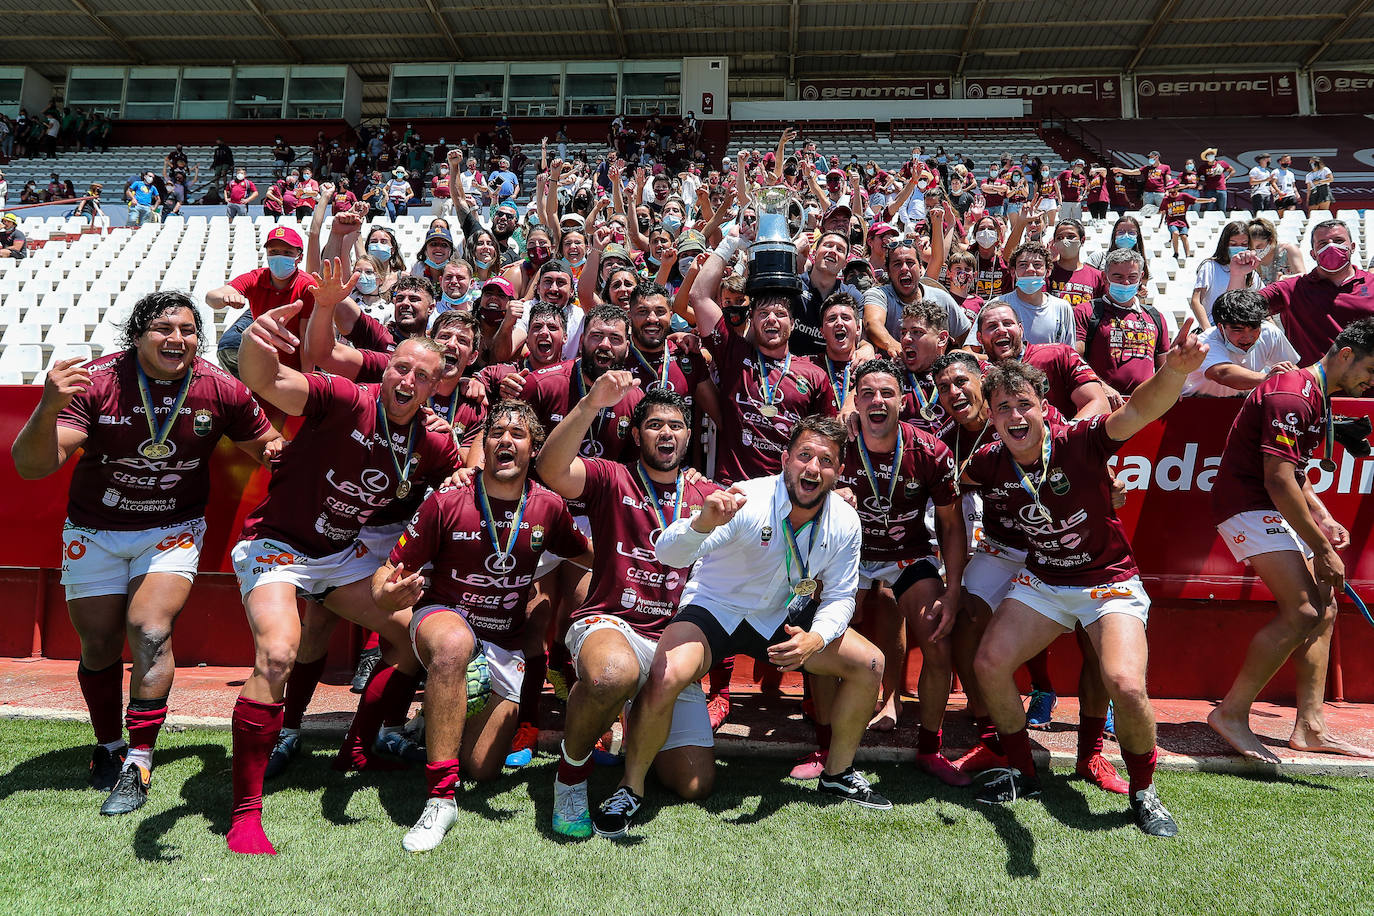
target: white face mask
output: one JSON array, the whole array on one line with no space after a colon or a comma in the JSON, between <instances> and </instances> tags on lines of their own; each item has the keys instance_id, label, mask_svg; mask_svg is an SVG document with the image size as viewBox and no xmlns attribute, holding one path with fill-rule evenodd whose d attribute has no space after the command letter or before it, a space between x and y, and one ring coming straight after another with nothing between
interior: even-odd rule
<instances>
[{"instance_id":1,"label":"white face mask","mask_svg":"<svg viewBox=\"0 0 1374 916\"><path fill-rule=\"evenodd\" d=\"M995 245L998 239L998 234L996 230L990 229L984 229L977 232L975 236L976 241L981 247L990 248Z\"/></svg>"}]
</instances>

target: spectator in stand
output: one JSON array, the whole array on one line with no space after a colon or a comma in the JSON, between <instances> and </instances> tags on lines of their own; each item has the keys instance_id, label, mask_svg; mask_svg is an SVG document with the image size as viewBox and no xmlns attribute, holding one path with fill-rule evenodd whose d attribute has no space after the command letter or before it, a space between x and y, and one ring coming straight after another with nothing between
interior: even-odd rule
<instances>
[{"instance_id":1,"label":"spectator in stand","mask_svg":"<svg viewBox=\"0 0 1374 916\"><path fill-rule=\"evenodd\" d=\"M13 123L7 116L0 114L0 158L8 159L13 157L15 139ZM1 208L4 202L0 202Z\"/></svg>"},{"instance_id":2,"label":"spectator in stand","mask_svg":"<svg viewBox=\"0 0 1374 916\"><path fill-rule=\"evenodd\" d=\"M294 213L297 219L304 220L310 218L313 214L319 199L319 186L315 178L311 167L308 166L301 170L300 178L296 183L294 190L296 201Z\"/></svg>"},{"instance_id":3,"label":"spectator in stand","mask_svg":"<svg viewBox=\"0 0 1374 916\"><path fill-rule=\"evenodd\" d=\"M998 167L994 165L989 167L987 176L981 184L981 189L984 196L986 214L995 217L1004 217L1006 212L1006 198L1010 189Z\"/></svg>"},{"instance_id":4,"label":"spectator in stand","mask_svg":"<svg viewBox=\"0 0 1374 916\"><path fill-rule=\"evenodd\" d=\"M26 237L19 227L19 217L11 212L7 212L0 219L0 259L22 260L27 256Z\"/></svg>"},{"instance_id":5,"label":"spectator in stand","mask_svg":"<svg viewBox=\"0 0 1374 916\"><path fill-rule=\"evenodd\" d=\"M46 127L43 134L43 151L47 159L55 159L57 145L61 127L61 123L56 111L52 110L45 115L46 121Z\"/></svg>"},{"instance_id":6,"label":"spectator in stand","mask_svg":"<svg viewBox=\"0 0 1374 916\"><path fill-rule=\"evenodd\" d=\"M206 294L206 305L215 310L248 307L255 319L269 310L298 301L304 303L298 314L287 320L284 326L288 332L302 340L304 327L314 306L314 297L317 281L308 273L299 269L304 253L304 242L295 230L284 226L276 226L268 234L265 249L267 266L253 270L232 279L229 283ZM282 364L300 370L300 351L281 355Z\"/></svg>"},{"instance_id":7,"label":"spectator in stand","mask_svg":"<svg viewBox=\"0 0 1374 916\"><path fill-rule=\"evenodd\" d=\"M1200 341L1210 348L1202 365L1190 374L1184 386L1183 396L1227 397L1243 397L1272 375L1298 369L1299 356L1282 331L1267 318L1268 310L1262 297L1252 290L1238 289L1223 293L1213 305L1214 326L1200 336Z\"/></svg>"},{"instance_id":8,"label":"spectator in stand","mask_svg":"<svg viewBox=\"0 0 1374 916\"><path fill-rule=\"evenodd\" d=\"M1311 272L1279 281L1263 289L1261 294L1270 313L1280 316L1286 333L1300 357L1300 365L1311 365L1326 355L1337 334L1359 319L1374 316L1374 274L1360 268L1353 261L1355 246L1349 228L1341 221L1332 219L1318 223L1312 230L1311 253L1316 264Z\"/></svg>"},{"instance_id":9,"label":"spectator in stand","mask_svg":"<svg viewBox=\"0 0 1374 916\"><path fill-rule=\"evenodd\" d=\"M164 178L163 215L178 215L181 208L187 201L188 190L186 173L179 169L172 173L171 178Z\"/></svg>"},{"instance_id":10,"label":"spectator in stand","mask_svg":"<svg viewBox=\"0 0 1374 916\"><path fill-rule=\"evenodd\" d=\"M1251 249L1259 259L1256 269L1266 285L1281 279L1307 272L1303 256L1295 244L1278 242L1274 224L1267 219L1254 218L1247 225Z\"/></svg>"},{"instance_id":11,"label":"spectator in stand","mask_svg":"<svg viewBox=\"0 0 1374 916\"><path fill-rule=\"evenodd\" d=\"M1143 176L1142 206L1162 207L1167 186L1171 173L1171 167L1161 162L1160 153L1153 149L1148 155L1148 163L1144 168L1131 169L1113 168L1113 173L1125 176Z\"/></svg>"},{"instance_id":12,"label":"spectator in stand","mask_svg":"<svg viewBox=\"0 0 1374 916\"><path fill-rule=\"evenodd\" d=\"M1140 222L1133 216L1126 215L1116 219L1111 234L1111 243L1106 251L1098 250L1091 253L1088 259L1089 263L1100 270L1105 266L1105 257L1112 250L1118 248L1131 248L1137 251L1142 258L1146 258ZM1148 274L1143 282L1148 282Z\"/></svg>"},{"instance_id":13,"label":"spectator in stand","mask_svg":"<svg viewBox=\"0 0 1374 916\"><path fill-rule=\"evenodd\" d=\"M1321 158L1313 156L1309 161L1309 171L1306 176L1306 202L1309 213L1316 210L1330 211L1333 197L1332 190L1334 176L1331 170L1326 166Z\"/></svg>"},{"instance_id":14,"label":"spectator in stand","mask_svg":"<svg viewBox=\"0 0 1374 916\"><path fill-rule=\"evenodd\" d=\"M1279 159L1279 167L1273 173L1275 192L1275 207L1280 217L1287 211L1296 209L1299 205L1297 182L1297 177L1292 168L1292 157L1288 154L1282 154Z\"/></svg>"},{"instance_id":15,"label":"spectator in stand","mask_svg":"<svg viewBox=\"0 0 1374 916\"><path fill-rule=\"evenodd\" d=\"M234 155L231 148L226 144L222 138L217 138L212 153L212 166L215 182L221 184L225 183L229 175L234 172Z\"/></svg>"},{"instance_id":16,"label":"spectator in stand","mask_svg":"<svg viewBox=\"0 0 1374 916\"><path fill-rule=\"evenodd\" d=\"M24 204L37 204L41 202L41 196L34 181L31 178L20 192L19 203Z\"/></svg>"},{"instance_id":17,"label":"spectator in stand","mask_svg":"<svg viewBox=\"0 0 1374 916\"><path fill-rule=\"evenodd\" d=\"M441 161L437 175L431 179L432 214L436 216L447 216L452 212L453 206L451 195L451 183L450 168L447 161Z\"/></svg>"},{"instance_id":18,"label":"spectator in stand","mask_svg":"<svg viewBox=\"0 0 1374 916\"><path fill-rule=\"evenodd\" d=\"M488 184L494 191L498 205L513 200L520 193L520 178L510 170L510 160L503 156L499 161L499 168L488 176Z\"/></svg>"},{"instance_id":19,"label":"spectator in stand","mask_svg":"<svg viewBox=\"0 0 1374 916\"><path fill-rule=\"evenodd\" d=\"M1068 169L1061 171L1055 179L1056 196L1060 203L1059 217L1081 220L1082 216L1083 201L1087 188L1087 179L1084 174L1085 162L1080 158L1073 161Z\"/></svg>"},{"instance_id":20,"label":"spectator in stand","mask_svg":"<svg viewBox=\"0 0 1374 916\"><path fill-rule=\"evenodd\" d=\"M84 218L88 224L98 224L109 230L109 219L101 207L99 199L104 186L99 181L90 185L86 196L79 200L69 216Z\"/></svg>"},{"instance_id":21,"label":"spectator in stand","mask_svg":"<svg viewBox=\"0 0 1374 916\"><path fill-rule=\"evenodd\" d=\"M1212 325L1211 309L1214 302L1223 292L1237 287L1233 281L1240 278L1245 287L1257 289L1264 285L1258 274L1253 274L1253 266L1258 260L1251 251L1249 232L1245 222L1237 220L1226 224L1220 233L1214 254L1199 264L1190 306L1199 328L1204 330Z\"/></svg>"},{"instance_id":22,"label":"spectator in stand","mask_svg":"<svg viewBox=\"0 0 1374 916\"><path fill-rule=\"evenodd\" d=\"M1139 294L1144 273L1144 259L1133 249L1115 249L1106 256L1106 289L1103 295L1075 307L1074 315L1077 349L1108 388L1108 398L1115 406L1119 396L1132 394L1138 386L1150 378L1163 362L1171 344L1171 337L1160 313L1144 303Z\"/></svg>"},{"instance_id":23,"label":"spectator in stand","mask_svg":"<svg viewBox=\"0 0 1374 916\"><path fill-rule=\"evenodd\" d=\"M385 186L386 207L387 217L393 221L399 216L407 214L409 202L413 194L413 190L407 178L407 171L402 167L396 167L392 172L392 180Z\"/></svg>"},{"instance_id":24,"label":"spectator in stand","mask_svg":"<svg viewBox=\"0 0 1374 916\"><path fill-rule=\"evenodd\" d=\"M374 170L360 196L363 202L368 204L368 213L369 219L375 219L386 212L387 200L387 185L384 181L382 173Z\"/></svg>"},{"instance_id":25,"label":"spectator in stand","mask_svg":"<svg viewBox=\"0 0 1374 916\"><path fill-rule=\"evenodd\" d=\"M1058 216L1060 205L1060 191L1058 179L1053 176L1051 170L1047 164L1040 163L1038 158L1033 166L1036 170L1032 177L1032 183L1039 201L1038 210L1042 218L1044 227L1053 227Z\"/></svg>"},{"instance_id":26,"label":"spectator in stand","mask_svg":"<svg viewBox=\"0 0 1374 916\"><path fill-rule=\"evenodd\" d=\"M1048 249L1037 242L1026 242L1017 247L1010 260L1013 289L988 304L1010 306L1024 329L1025 340L1032 343L1055 343L1073 346L1076 336L1073 309L1067 301L1046 291L1046 283L1051 261Z\"/></svg>"},{"instance_id":27,"label":"spectator in stand","mask_svg":"<svg viewBox=\"0 0 1374 916\"><path fill-rule=\"evenodd\" d=\"M154 173L150 170L145 170L140 180L131 183L125 193L129 208L129 225L139 226L148 221L155 221L155 211L162 201L161 196L153 183Z\"/></svg>"},{"instance_id":28,"label":"spectator in stand","mask_svg":"<svg viewBox=\"0 0 1374 916\"><path fill-rule=\"evenodd\" d=\"M1174 256L1181 264L1184 257L1192 257L1192 250L1189 237L1188 214L1195 204L1213 202L1212 198L1200 199L1192 194L1185 192L1178 181L1171 181L1166 190L1164 201L1160 209L1160 229L1167 224ZM1184 255L1180 257L1179 250L1181 242Z\"/></svg>"},{"instance_id":29,"label":"spectator in stand","mask_svg":"<svg viewBox=\"0 0 1374 916\"><path fill-rule=\"evenodd\" d=\"M289 185L287 177L282 177L274 182L265 193L262 204L263 214L279 220L287 211L288 207L286 199ZM294 195L290 206L294 209Z\"/></svg>"},{"instance_id":30,"label":"spectator in stand","mask_svg":"<svg viewBox=\"0 0 1374 916\"><path fill-rule=\"evenodd\" d=\"M4 175L3 171L0 171L0 211L3 211L6 206L9 187Z\"/></svg>"},{"instance_id":31,"label":"spectator in stand","mask_svg":"<svg viewBox=\"0 0 1374 916\"><path fill-rule=\"evenodd\" d=\"M1270 168L1271 156L1267 153L1261 153L1257 158L1257 164L1249 170L1250 208L1252 217L1258 215L1261 210L1274 208L1274 201L1278 190L1273 171Z\"/></svg>"},{"instance_id":32,"label":"spectator in stand","mask_svg":"<svg viewBox=\"0 0 1374 916\"><path fill-rule=\"evenodd\" d=\"M1074 309L1105 292L1102 270L1083 263L1081 259L1085 231L1081 222L1074 218L1063 218L1056 224L1050 249L1055 259L1047 281L1047 287L1051 295L1065 299Z\"/></svg>"},{"instance_id":33,"label":"spectator in stand","mask_svg":"<svg viewBox=\"0 0 1374 916\"><path fill-rule=\"evenodd\" d=\"M952 298L972 316L976 317L985 301L975 294L977 271L977 257L966 249L953 252L946 258L944 275L945 283Z\"/></svg>"},{"instance_id":34,"label":"spectator in stand","mask_svg":"<svg viewBox=\"0 0 1374 916\"><path fill-rule=\"evenodd\" d=\"M238 216L247 216L249 212L248 207L259 195L257 187L252 181L248 180L245 169L239 167L235 172L233 180L229 181L226 187L226 215L231 218Z\"/></svg>"},{"instance_id":35,"label":"spectator in stand","mask_svg":"<svg viewBox=\"0 0 1374 916\"><path fill-rule=\"evenodd\" d=\"M1176 179L1180 192L1184 194L1189 194L1197 198L1201 199L1202 177L1198 174L1195 161L1190 158L1185 161L1183 170ZM1195 202L1190 208L1191 212L1199 213L1203 212L1203 205L1199 202Z\"/></svg>"},{"instance_id":36,"label":"spectator in stand","mask_svg":"<svg viewBox=\"0 0 1374 916\"><path fill-rule=\"evenodd\" d=\"M1092 167L1088 180L1085 197L1091 218L1096 225L1105 219L1111 203L1111 181L1107 170L1104 166L1096 165Z\"/></svg>"},{"instance_id":37,"label":"spectator in stand","mask_svg":"<svg viewBox=\"0 0 1374 916\"><path fill-rule=\"evenodd\" d=\"M56 171L50 174L50 180L45 190L43 197L44 202L49 202L62 200L65 188L59 175Z\"/></svg>"}]
</instances>

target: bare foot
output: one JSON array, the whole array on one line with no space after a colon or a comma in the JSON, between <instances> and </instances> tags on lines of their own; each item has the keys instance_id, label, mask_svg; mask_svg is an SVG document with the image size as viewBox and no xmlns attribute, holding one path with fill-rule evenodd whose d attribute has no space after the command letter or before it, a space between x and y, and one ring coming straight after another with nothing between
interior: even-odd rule
<instances>
[{"instance_id":1,"label":"bare foot","mask_svg":"<svg viewBox=\"0 0 1374 916\"><path fill-rule=\"evenodd\" d=\"M1221 709L1217 706L1208 715L1208 726L1244 757L1258 762L1276 765L1280 762L1278 757L1260 742L1248 726L1248 722L1242 721L1238 722L1223 715Z\"/></svg>"},{"instance_id":2,"label":"bare foot","mask_svg":"<svg viewBox=\"0 0 1374 916\"><path fill-rule=\"evenodd\" d=\"M1291 749L1315 753L1324 753L1361 758L1374 757L1374 750L1345 741L1329 734L1294 728L1295 729L1288 743Z\"/></svg>"},{"instance_id":3,"label":"bare foot","mask_svg":"<svg viewBox=\"0 0 1374 916\"><path fill-rule=\"evenodd\" d=\"M897 720L895 704L889 704L878 710L867 726L870 730L882 732L894 731Z\"/></svg>"}]
</instances>

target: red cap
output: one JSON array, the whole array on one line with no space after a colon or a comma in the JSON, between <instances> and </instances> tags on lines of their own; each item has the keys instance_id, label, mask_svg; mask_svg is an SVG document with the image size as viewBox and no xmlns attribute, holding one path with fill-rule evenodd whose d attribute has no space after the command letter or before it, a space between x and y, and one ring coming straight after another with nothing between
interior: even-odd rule
<instances>
[{"instance_id":1,"label":"red cap","mask_svg":"<svg viewBox=\"0 0 1374 916\"><path fill-rule=\"evenodd\" d=\"M511 284L502 277L494 277L483 283L482 290L484 291L490 288L496 288L504 295L509 298L514 297L514 290Z\"/></svg>"},{"instance_id":2,"label":"red cap","mask_svg":"<svg viewBox=\"0 0 1374 916\"><path fill-rule=\"evenodd\" d=\"M289 227L279 226L272 229L268 235L265 244L274 241L282 241L295 248L304 249L303 241L299 233Z\"/></svg>"},{"instance_id":3,"label":"red cap","mask_svg":"<svg viewBox=\"0 0 1374 916\"><path fill-rule=\"evenodd\" d=\"M845 173L841 170L837 168L831 168L826 174L826 179L833 177L839 180L843 180L845 177Z\"/></svg>"}]
</instances>

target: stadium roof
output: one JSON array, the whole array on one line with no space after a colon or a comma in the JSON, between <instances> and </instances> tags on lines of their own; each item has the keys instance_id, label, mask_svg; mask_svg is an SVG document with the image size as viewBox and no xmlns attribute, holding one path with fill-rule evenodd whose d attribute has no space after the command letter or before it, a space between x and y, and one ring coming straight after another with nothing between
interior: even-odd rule
<instances>
[{"instance_id":1,"label":"stadium roof","mask_svg":"<svg viewBox=\"0 0 1374 916\"><path fill-rule=\"evenodd\" d=\"M752 0L738 4L647 0L401 0L379 7L371 0L2 0L5 26L0 32L0 51L9 62L31 65L50 78L61 78L72 64L351 63L372 80L384 76L387 63L409 61L662 58L729 55L732 76L762 78L1129 70L1262 66L1300 67L1374 61L1374 0L1113 0L952 0Z\"/></svg>"}]
</instances>

